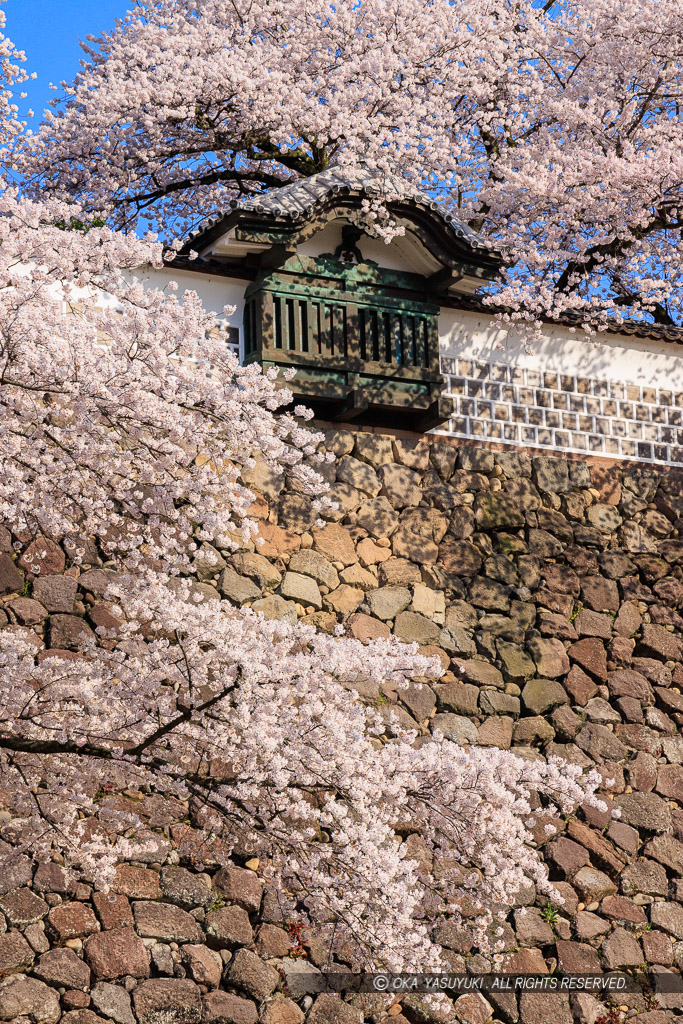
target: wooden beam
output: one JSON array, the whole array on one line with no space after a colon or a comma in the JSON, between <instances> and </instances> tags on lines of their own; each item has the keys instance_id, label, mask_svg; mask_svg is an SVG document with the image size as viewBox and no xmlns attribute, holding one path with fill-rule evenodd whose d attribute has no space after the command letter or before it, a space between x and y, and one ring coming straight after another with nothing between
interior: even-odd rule
<instances>
[{"instance_id":1,"label":"wooden beam","mask_svg":"<svg viewBox=\"0 0 683 1024\"><path fill-rule=\"evenodd\" d=\"M262 270L279 269L287 260L296 255L296 249L282 244L274 244L271 249L259 255L257 265Z\"/></svg>"},{"instance_id":2,"label":"wooden beam","mask_svg":"<svg viewBox=\"0 0 683 1024\"><path fill-rule=\"evenodd\" d=\"M438 426L450 417L453 411L452 402L448 399L442 396L432 403L423 415L417 418L415 422L415 430L425 432Z\"/></svg>"},{"instance_id":3,"label":"wooden beam","mask_svg":"<svg viewBox=\"0 0 683 1024\"><path fill-rule=\"evenodd\" d=\"M429 276L426 281L427 288L431 291L436 293L447 292L449 288L462 279L463 275L461 272L449 267L443 267L442 269Z\"/></svg>"},{"instance_id":4,"label":"wooden beam","mask_svg":"<svg viewBox=\"0 0 683 1024\"><path fill-rule=\"evenodd\" d=\"M350 391L345 401L341 407L333 417L335 421L346 422L354 419L366 412L368 410L369 402L368 396L363 392L355 389Z\"/></svg>"}]
</instances>

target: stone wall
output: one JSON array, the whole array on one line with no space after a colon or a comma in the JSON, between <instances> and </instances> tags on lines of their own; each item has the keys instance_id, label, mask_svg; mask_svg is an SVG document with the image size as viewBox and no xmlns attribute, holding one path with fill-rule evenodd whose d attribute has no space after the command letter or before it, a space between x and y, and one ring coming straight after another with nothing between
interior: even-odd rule
<instances>
[{"instance_id":1,"label":"stone wall","mask_svg":"<svg viewBox=\"0 0 683 1024\"><path fill-rule=\"evenodd\" d=\"M532 888L521 894L504 930L506 967L521 971L634 969L648 963L659 973L683 969L683 617L683 479L651 467L601 464L461 447L446 439L397 437L366 432L328 431L326 444L338 458L326 470L339 508L324 527L317 526L308 500L283 476L257 466L250 476L264 545L234 554L220 550L218 564L197 553L198 590L293 621L298 618L329 632L339 623L361 640L393 634L439 657L447 672L437 684L398 692L367 682L359 695L386 717L386 738L391 738L391 713L426 737L436 728L458 742L502 747L530 759L557 755L617 780L604 798L622 811L619 821L582 807L550 841L538 824L537 843L566 902L553 913ZM39 866L12 854L21 812L13 793L0 791L0 1002L0 1020L36 1024L302 1024L358 1024L394 1016L394 1024L426 1024L431 1012L416 996L388 1001L378 996L289 998L282 977L324 963L324 933L300 932L281 917L252 860L219 869L216 851L192 847L195 808L145 792L108 796L135 801L158 847L145 863L120 865L112 894L97 893L88 879L68 874L58 856ZM40 658L50 649L73 651L94 626L113 622L102 593L107 577L94 551L85 572L67 568L61 548L38 540L28 553L45 550L40 578L31 575L34 558L13 550L15 539L0 528L0 627L31 631ZM682 996L659 996L659 1009L644 996L628 995L610 1017L593 996L461 996L449 1017L464 1024L621 1021L635 1012L639 1024L660 1024L679 1018ZM445 918L434 933L455 968L479 974L490 965ZM419 835L404 839L419 854Z\"/></svg>"}]
</instances>

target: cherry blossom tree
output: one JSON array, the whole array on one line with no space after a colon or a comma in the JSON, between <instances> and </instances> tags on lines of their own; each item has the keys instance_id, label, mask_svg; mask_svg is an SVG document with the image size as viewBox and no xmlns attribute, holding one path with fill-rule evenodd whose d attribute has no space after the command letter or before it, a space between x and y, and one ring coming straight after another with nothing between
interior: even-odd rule
<instances>
[{"instance_id":1,"label":"cherry blossom tree","mask_svg":"<svg viewBox=\"0 0 683 1024\"><path fill-rule=\"evenodd\" d=\"M401 0L328 1L163 0L138 5L115 29L87 43L83 68L23 148L18 162L37 188L80 201L122 227L150 217L167 233L182 232L237 197L272 188L338 163L367 162L427 188L468 223L503 247L516 267L499 281L496 298L528 318L576 313L580 321L599 326L607 316L642 315L664 324L681 322L681 51L683 16L676 0L597 0L589 4L566 0Z\"/></svg>"},{"instance_id":2,"label":"cherry blossom tree","mask_svg":"<svg viewBox=\"0 0 683 1024\"><path fill-rule=\"evenodd\" d=\"M298 418L275 412L290 396L257 369L240 367L220 339L204 336L211 322L194 294L166 295L126 282L125 269L159 257L161 248L99 227L86 231L57 227L74 209L57 202L39 206L5 191L0 206L0 519L30 580L40 578L42 554L58 543L69 556L71 574L99 569L114 620L73 652L45 658L35 634L23 626L0 629L0 787L15 793L23 814L17 848L46 856L57 849L106 885L117 860L145 851L145 827L134 811L102 794L140 790L191 801L202 837L261 858L266 876L312 921L337 921L336 944L353 963L415 968L437 965L436 949L429 940L429 921L442 909L458 915L465 899L479 913L468 925L484 949L494 911L504 913L527 880L552 894L544 867L533 849L532 793L544 794L549 818L594 797L600 779L568 764L523 761L504 751L468 750L440 738L417 747L414 736L397 727L395 743L377 740L384 727L353 689L363 678L398 686L440 673L433 662L397 640L369 644L271 620L235 607L197 579L198 563L216 558L215 548L249 543L256 525L248 513L254 497L239 480L254 455L294 475L310 493L324 490L314 465L319 438ZM435 859L434 877L426 878L394 838L396 825L407 818Z\"/></svg>"},{"instance_id":3,"label":"cherry blossom tree","mask_svg":"<svg viewBox=\"0 0 683 1024\"><path fill-rule=\"evenodd\" d=\"M532 880L541 892L556 895L535 849L536 806L549 835L553 818L585 802L605 808L595 795L600 779L558 759L530 763L502 750L462 748L438 735L420 744L395 721L392 742L358 691L364 678L394 686L440 674L436 663L394 639L365 644L236 608L198 578L199 565L215 563L217 551L254 543L253 496L240 477L256 458L293 476L323 516L327 502L317 469L320 438L306 427L306 410L282 413L290 393L256 367L241 368L216 334L195 293L144 291L129 270L162 259L161 244L93 225L88 211L56 197L42 203L21 197L4 181L0 194L0 534L29 581L40 580L43 556L59 549L69 557L68 574L82 581L94 571L112 617L75 650L51 654L30 629L11 624L0 629L0 788L11 793L21 816L2 828L16 850L46 857L57 851L105 886L118 860L142 855L152 840L132 803L115 799L124 789L189 801L200 842L216 842L220 857L257 855L264 874L305 920L333 924L331 948L354 967L429 968L440 963L429 933L435 915L446 912L468 927L481 947L496 946L496 918L505 915L521 885ZM418 833L433 869L411 859L396 833ZM6 95L7 135L18 130ZM16 75L6 48L8 82Z\"/></svg>"}]
</instances>

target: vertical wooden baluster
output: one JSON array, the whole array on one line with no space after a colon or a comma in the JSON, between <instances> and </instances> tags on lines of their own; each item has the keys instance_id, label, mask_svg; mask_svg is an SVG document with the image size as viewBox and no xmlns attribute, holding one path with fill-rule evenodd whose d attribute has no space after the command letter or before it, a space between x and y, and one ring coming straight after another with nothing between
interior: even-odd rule
<instances>
[{"instance_id":1,"label":"vertical wooden baluster","mask_svg":"<svg viewBox=\"0 0 683 1024\"><path fill-rule=\"evenodd\" d=\"M389 312L384 312L384 334L385 348L384 361L393 366L395 359L392 314Z\"/></svg>"},{"instance_id":2,"label":"vertical wooden baluster","mask_svg":"<svg viewBox=\"0 0 683 1024\"><path fill-rule=\"evenodd\" d=\"M415 317L415 360L414 365L422 368L425 364L425 320L421 317Z\"/></svg>"},{"instance_id":3,"label":"vertical wooden baluster","mask_svg":"<svg viewBox=\"0 0 683 1024\"><path fill-rule=\"evenodd\" d=\"M281 347L282 340L279 328L280 322L280 300L270 292L265 291L260 293L260 300L255 302L253 311L255 319L254 342L254 351Z\"/></svg>"},{"instance_id":4,"label":"vertical wooden baluster","mask_svg":"<svg viewBox=\"0 0 683 1024\"><path fill-rule=\"evenodd\" d=\"M360 351L360 325L359 327L361 312L356 304L349 304L346 308L342 307L344 318L344 355L347 359L356 362L361 358Z\"/></svg>"},{"instance_id":5,"label":"vertical wooden baluster","mask_svg":"<svg viewBox=\"0 0 683 1024\"><path fill-rule=\"evenodd\" d=\"M332 334L333 330L332 313L331 307L325 304L321 304L323 327L321 333L321 354L323 358L331 355L333 343Z\"/></svg>"},{"instance_id":6,"label":"vertical wooden baluster","mask_svg":"<svg viewBox=\"0 0 683 1024\"><path fill-rule=\"evenodd\" d=\"M426 355L425 366L434 372L440 372L439 351L438 322L436 317L431 317L425 320L426 342Z\"/></svg>"},{"instance_id":7,"label":"vertical wooden baluster","mask_svg":"<svg viewBox=\"0 0 683 1024\"><path fill-rule=\"evenodd\" d=\"M371 313L372 350L372 360L375 362L379 361L380 341L379 314L377 310L372 310Z\"/></svg>"},{"instance_id":8,"label":"vertical wooden baluster","mask_svg":"<svg viewBox=\"0 0 683 1024\"><path fill-rule=\"evenodd\" d=\"M364 363L367 359L367 338L368 316L368 310L361 306L358 313L359 335L359 350L360 358Z\"/></svg>"},{"instance_id":9,"label":"vertical wooden baluster","mask_svg":"<svg viewBox=\"0 0 683 1024\"><path fill-rule=\"evenodd\" d=\"M402 324L402 318L400 313L394 313L391 318L391 326L392 334L394 363L398 366L403 365L404 359L403 349Z\"/></svg>"},{"instance_id":10,"label":"vertical wooden baluster","mask_svg":"<svg viewBox=\"0 0 683 1024\"><path fill-rule=\"evenodd\" d=\"M316 315L315 303L306 301L302 301L302 335L304 351L312 354L315 350L315 323L314 319Z\"/></svg>"},{"instance_id":11,"label":"vertical wooden baluster","mask_svg":"<svg viewBox=\"0 0 683 1024\"><path fill-rule=\"evenodd\" d=\"M287 348L291 351L300 351L300 333L297 314L298 310L295 307L295 300L291 298L286 300L287 319Z\"/></svg>"}]
</instances>

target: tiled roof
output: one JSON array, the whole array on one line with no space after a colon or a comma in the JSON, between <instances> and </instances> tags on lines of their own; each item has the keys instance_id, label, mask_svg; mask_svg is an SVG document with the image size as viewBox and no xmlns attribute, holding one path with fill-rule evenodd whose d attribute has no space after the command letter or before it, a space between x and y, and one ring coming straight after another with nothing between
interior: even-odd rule
<instances>
[{"instance_id":1,"label":"tiled roof","mask_svg":"<svg viewBox=\"0 0 683 1024\"><path fill-rule=\"evenodd\" d=\"M386 174L361 165L350 167L333 167L306 178L298 179L270 192L261 194L244 201L231 201L229 208L214 215L205 221L185 239L185 244L213 227L230 212L238 209L276 218L285 218L295 221L311 216L316 207L331 195L374 194L389 202L403 201L434 212L455 235L474 249L493 254L497 252L496 247L455 217L439 203L400 177Z\"/></svg>"},{"instance_id":2,"label":"tiled roof","mask_svg":"<svg viewBox=\"0 0 683 1024\"><path fill-rule=\"evenodd\" d=\"M206 220L184 240L185 246L217 225L230 213L236 210L249 211L263 216L297 221L307 219L330 195L375 194L389 202L403 201L434 212L448 227L450 231L472 248L494 255L499 254L495 246L453 215L444 207L425 193L396 175L388 175L361 164L347 167L333 167L306 178L295 180L269 192L242 201L232 200L227 209L219 212ZM607 324L606 332L665 342L683 344L683 328L627 319L620 324ZM457 306L492 315L497 311L495 307L484 305L478 297L457 298ZM581 326L581 317L567 313L559 322L571 326Z\"/></svg>"}]
</instances>

